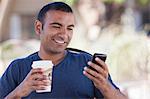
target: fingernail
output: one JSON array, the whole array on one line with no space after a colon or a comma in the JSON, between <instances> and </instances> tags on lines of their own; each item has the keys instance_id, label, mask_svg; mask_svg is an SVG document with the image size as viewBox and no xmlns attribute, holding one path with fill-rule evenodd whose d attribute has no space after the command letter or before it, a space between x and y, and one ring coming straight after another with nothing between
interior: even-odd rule
<instances>
[{"instance_id":1,"label":"fingernail","mask_svg":"<svg viewBox=\"0 0 150 99\"><path fill-rule=\"evenodd\" d=\"M100 59L96 57L95 60L99 60Z\"/></svg>"},{"instance_id":2,"label":"fingernail","mask_svg":"<svg viewBox=\"0 0 150 99\"><path fill-rule=\"evenodd\" d=\"M89 65L92 63L89 61L88 64Z\"/></svg>"},{"instance_id":3,"label":"fingernail","mask_svg":"<svg viewBox=\"0 0 150 99\"><path fill-rule=\"evenodd\" d=\"M85 71L83 71L83 74L85 74Z\"/></svg>"},{"instance_id":4,"label":"fingernail","mask_svg":"<svg viewBox=\"0 0 150 99\"><path fill-rule=\"evenodd\" d=\"M84 70L88 69L86 68L88 67L84 67Z\"/></svg>"}]
</instances>

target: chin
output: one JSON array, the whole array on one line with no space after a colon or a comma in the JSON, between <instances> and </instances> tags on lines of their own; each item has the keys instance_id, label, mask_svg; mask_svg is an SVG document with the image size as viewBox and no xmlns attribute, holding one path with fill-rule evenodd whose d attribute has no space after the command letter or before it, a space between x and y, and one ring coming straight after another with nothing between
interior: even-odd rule
<instances>
[{"instance_id":1,"label":"chin","mask_svg":"<svg viewBox=\"0 0 150 99\"><path fill-rule=\"evenodd\" d=\"M64 53L64 52L66 48L63 48L59 49L61 48L58 48L54 49L52 51L52 49L47 52L54 54L59 54Z\"/></svg>"}]
</instances>

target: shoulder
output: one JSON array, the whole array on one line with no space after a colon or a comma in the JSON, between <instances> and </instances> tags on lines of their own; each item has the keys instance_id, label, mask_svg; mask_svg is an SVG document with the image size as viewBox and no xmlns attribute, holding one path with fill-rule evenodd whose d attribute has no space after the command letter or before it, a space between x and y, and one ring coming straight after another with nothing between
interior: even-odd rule
<instances>
[{"instance_id":1,"label":"shoulder","mask_svg":"<svg viewBox=\"0 0 150 99\"><path fill-rule=\"evenodd\" d=\"M85 51L78 49L70 48L65 49L67 50L70 56L71 57L81 59L91 60L92 56L91 54Z\"/></svg>"},{"instance_id":2,"label":"shoulder","mask_svg":"<svg viewBox=\"0 0 150 99\"><path fill-rule=\"evenodd\" d=\"M10 63L15 65L16 64L21 64L19 63L24 64L25 64L32 61L37 58L37 52L34 53L29 55L25 57L17 58Z\"/></svg>"},{"instance_id":3,"label":"shoulder","mask_svg":"<svg viewBox=\"0 0 150 99\"><path fill-rule=\"evenodd\" d=\"M25 57L18 58L12 62L25 62L29 61L40 60L39 55L38 57L38 52L34 52L36 53L33 53Z\"/></svg>"},{"instance_id":4,"label":"shoulder","mask_svg":"<svg viewBox=\"0 0 150 99\"><path fill-rule=\"evenodd\" d=\"M17 58L11 62L9 66L8 67L9 70L11 67L11 70L17 70L15 69L19 70L18 69L23 67L23 66L27 68L31 68L29 66L31 65L35 58L36 60L37 58L36 53L32 53L34 54L31 54L25 57Z\"/></svg>"},{"instance_id":5,"label":"shoulder","mask_svg":"<svg viewBox=\"0 0 150 99\"><path fill-rule=\"evenodd\" d=\"M39 59L37 58L37 54L35 53L32 54L26 57L18 58L13 61L12 61L3 74L1 78L0 76L0 99L6 95L18 86L23 80L31 69L31 65L33 60L35 59Z\"/></svg>"}]
</instances>

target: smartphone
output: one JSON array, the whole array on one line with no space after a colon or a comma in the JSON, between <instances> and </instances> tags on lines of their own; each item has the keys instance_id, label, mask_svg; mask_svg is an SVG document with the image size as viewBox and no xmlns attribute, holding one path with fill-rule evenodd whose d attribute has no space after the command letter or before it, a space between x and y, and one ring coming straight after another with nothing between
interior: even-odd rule
<instances>
[{"instance_id":1,"label":"smartphone","mask_svg":"<svg viewBox=\"0 0 150 99\"><path fill-rule=\"evenodd\" d=\"M98 61L97 63L95 59L97 57L101 59L101 60L105 62L105 61L107 57L107 55L106 54L96 53L93 55L92 62L98 65L99 65ZM96 71L95 69L90 66L89 67L89 68Z\"/></svg>"}]
</instances>

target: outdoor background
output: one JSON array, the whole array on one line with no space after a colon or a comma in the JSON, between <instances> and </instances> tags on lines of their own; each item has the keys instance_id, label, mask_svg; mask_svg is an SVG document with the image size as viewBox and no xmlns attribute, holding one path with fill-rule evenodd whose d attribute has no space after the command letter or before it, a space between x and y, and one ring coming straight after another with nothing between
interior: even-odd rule
<instances>
[{"instance_id":1,"label":"outdoor background","mask_svg":"<svg viewBox=\"0 0 150 99\"><path fill-rule=\"evenodd\" d=\"M76 25L73 38L69 46L70 47L76 48L87 51L92 54L96 52L100 53L104 53L108 55L106 62L108 65L108 67L114 81L126 95L128 95L129 99L150 99L150 0L0 0L0 77L3 73L12 60L17 58L24 57L34 52L39 50L39 39L34 32L34 23L37 14L43 5L51 1L63 1L71 5L73 9L76 16Z\"/></svg>"}]
</instances>

